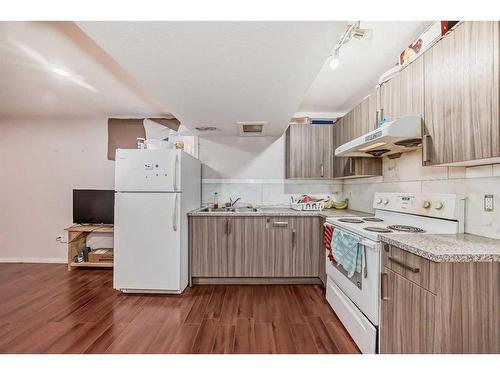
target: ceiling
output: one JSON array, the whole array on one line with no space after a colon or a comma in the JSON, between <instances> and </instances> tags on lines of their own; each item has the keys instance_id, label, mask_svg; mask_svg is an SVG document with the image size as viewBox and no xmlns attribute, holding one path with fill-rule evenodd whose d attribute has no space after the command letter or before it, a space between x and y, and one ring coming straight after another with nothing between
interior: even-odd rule
<instances>
[{"instance_id":1,"label":"ceiling","mask_svg":"<svg viewBox=\"0 0 500 375\"><path fill-rule=\"evenodd\" d=\"M371 41L365 41L354 39L341 47L340 52L340 65L335 69L331 69L327 60L308 91L304 100L298 108L296 116L307 115L314 117L334 117L342 116L356 105L374 89L380 76L396 64L400 52L419 36L431 22L419 21L407 21L401 22L385 21L375 22L361 21L361 27L374 30Z\"/></svg>"},{"instance_id":2,"label":"ceiling","mask_svg":"<svg viewBox=\"0 0 500 375\"><path fill-rule=\"evenodd\" d=\"M334 21L330 22L77 22L78 26L86 33L117 62L140 82L161 104L166 106L186 127L215 126L219 129L212 134L238 134L237 121L266 121L263 135L281 135L288 125L289 120L297 109L345 27L346 22Z\"/></svg>"},{"instance_id":3,"label":"ceiling","mask_svg":"<svg viewBox=\"0 0 500 375\"><path fill-rule=\"evenodd\" d=\"M77 116L102 115L112 117L168 117L171 112L187 127L214 126L219 130L204 135L238 135L237 121L266 121L264 135L281 135L293 115L307 114L317 117L336 117L348 111L372 90L381 74L393 66L400 51L418 36L429 23L420 21L400 22L362 22L361 27L373 29L373 38L368 42L353 40L341 48L339 68L331 70L328 65L331 52L347 22L307 22L0 22L0 116Z\"/></svg>"},{"instance_id":4,"label":"ceiling","mask_svg":"<svg viewBox=\"0 0 500 375\"><path fill-rule=\"evenodd\" d=\"M160 116L168 115L168 110L157 103L142 89L138 83L115 62L72 22L0 22L0 117L59 116L84 116L95 115L118 116ZM54 68L59 70L60 74L54 73Z\"/></svg>"}]
</instances>

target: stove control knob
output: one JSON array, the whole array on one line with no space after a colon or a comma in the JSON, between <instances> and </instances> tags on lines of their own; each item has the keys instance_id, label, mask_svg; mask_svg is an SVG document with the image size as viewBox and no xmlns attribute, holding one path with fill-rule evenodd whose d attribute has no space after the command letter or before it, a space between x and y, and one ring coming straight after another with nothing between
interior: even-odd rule
<instances>
[{"instance_id":1,"label":"stove control knob","mask_svg":"<svg viewBox=\"0 0 500 375\"><path fill-rule=\"evenodd\" d=\"M389 201L388 199L384 199L383 202L384 205L386 205L390 202Z\"/></svg>"},{"instance_id":2,"label":"stove control knob","mask_svg":"<svg viewBox=\"0 0 500 375\"><path fill-rule=\"evenodd\" d=\"M426 200L426 201L423 202L423 208L426 208L427 209L431 207L431 202Z\"/></svg>"},{"instance_id":3,"label":"stove control knob","mask_svg":"<svg viewBox=\"0 0 500 375\"><path fill-rule=\"evenodd\" d=\"M439 201L434 203L434 208L437 210L441 210L443 207L443 203Z\"/></svg>"},{"instance_id":4,"label":"stove control knob","mask_svg":"<svg viewBox=\"0 0 500 375\"><path fill-rule=\"evenodd\" d=\"M382 203L382 199L381 198L377 198L376 202L377 204L381 204Z\"/></svg>"}]
</instances>

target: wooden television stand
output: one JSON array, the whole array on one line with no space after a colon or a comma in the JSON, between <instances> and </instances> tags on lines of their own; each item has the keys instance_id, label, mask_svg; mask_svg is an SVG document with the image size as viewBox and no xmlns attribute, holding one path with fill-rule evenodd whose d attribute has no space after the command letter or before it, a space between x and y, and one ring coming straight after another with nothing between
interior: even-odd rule
<instances>
[{"instance_id":1,"label":"wooden television stand","mask_svg":"<svg viewBox=\"0 0 500 375\"><path fill-rule=\"evenodd\" d=\"M75 257L79 251L85 244L87 236L91 233L113 233L114 229L113 225L81 225L77 224L65 229L68 233L68 271L78 267L99 267L112 268L114 263L108 262L75 262Z\"/></svg>"}]
</instances>

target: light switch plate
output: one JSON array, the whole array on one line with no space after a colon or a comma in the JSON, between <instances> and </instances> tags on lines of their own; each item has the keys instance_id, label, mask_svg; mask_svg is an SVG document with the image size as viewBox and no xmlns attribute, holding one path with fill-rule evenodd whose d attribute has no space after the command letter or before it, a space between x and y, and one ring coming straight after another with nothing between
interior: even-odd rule
<instances>
[{"instance_id":1,"label":"light switch plate","mask_svg":"<svg viewBox=\"0 0 500 375\"><path fill-rule=\"evenodd\" d=\"M484 196L484 211L488 211L489 212L494 210L494 196L490 194L488 194Z\"/></svg>"}]
</instances>

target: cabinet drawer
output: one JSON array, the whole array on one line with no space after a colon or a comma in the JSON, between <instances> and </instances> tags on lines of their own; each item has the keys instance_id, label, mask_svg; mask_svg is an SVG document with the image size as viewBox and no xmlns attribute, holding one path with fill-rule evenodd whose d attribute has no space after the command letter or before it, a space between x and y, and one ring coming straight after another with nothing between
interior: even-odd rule
<instances>
[{"instance_id":1,"label":"cabinet drawer","mask_svg":"<svg viewBox=\"0 0 500 375\"><path fill-rule=\"evenodd\" d=\"M282 217L277 216L275 217L266 217L266 228L269 229L278 228L295 229L295 218L293 217L282 216Z\"/></svg>"},{"instance_id":2,"label":"cabinet drawer","mask_svg":"<svg viewBox=\"0 0 500 375\"><path fill-rule=\"evenodd\" d=\"M437 287L437 270L438 264L429 260L408 252L395 246L384 243L382 254L382 261L384 266L407 279L428 290L433 293L436 293Z\"/></svg>"}]
</instances>

